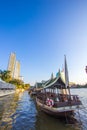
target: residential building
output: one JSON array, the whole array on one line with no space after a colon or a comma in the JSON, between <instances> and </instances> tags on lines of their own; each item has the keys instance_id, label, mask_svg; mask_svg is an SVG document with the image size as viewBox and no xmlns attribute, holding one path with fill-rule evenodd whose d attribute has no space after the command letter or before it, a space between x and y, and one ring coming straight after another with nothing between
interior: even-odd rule
<instances>
[{"instance_id":1,"label":"residential building","mask_svg":"<svg viewBox=\"0 0 87 130\"><path fill-rule=\"evenodd\" d=\"M18 61L16 61L14 71L13 78L17 79L21 79L19 78L20 76L20 62Z\"/></svg>"},{"instance_id":2,"label":"residential building","mask_svg":"<svg viewBox=\"0 0 87 130\"><path fill-rule=\"evenodd\" d=\"M17 79L21 80L20 75L20 61L16 60L16 54L15 53L11 53L9 58L7 70L11 71L10 72L10 74L13 79Z\"/></svg>"},{"instance_id":3,"label":"residential building","mask_svg":"<svg viewBox=\"0 0 87 130\"><path fill-rule=\"evenodd\" d=\"M16 58L16 54L15 53L11 53L9 59L7 71L8 69L10 72L11 77L13 77L14 73L15 66Z\"/></svg>"}]
</instances>

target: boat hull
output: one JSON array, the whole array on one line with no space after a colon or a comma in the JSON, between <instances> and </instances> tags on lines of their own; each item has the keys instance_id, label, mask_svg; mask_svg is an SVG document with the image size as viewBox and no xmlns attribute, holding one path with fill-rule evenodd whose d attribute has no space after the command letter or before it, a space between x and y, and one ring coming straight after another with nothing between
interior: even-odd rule
<instances>
[{"instance_id":1,"label":"boat hull","mask_svg":"<svg viewBox=\"0 0 87 130\"><path fill-rule=\"evenodd\" d=\"M74 111L75 110L79 107L80 107L80 105L78 106L72 106L60 107L56 108L48 106L39 102L37 98L36 101L36 102L38 106L39 106L41 110L48 114L52 116L60 118L58 117L64 117L68 116L66 117L73 115Z\"/></svg>"}]
</instances>

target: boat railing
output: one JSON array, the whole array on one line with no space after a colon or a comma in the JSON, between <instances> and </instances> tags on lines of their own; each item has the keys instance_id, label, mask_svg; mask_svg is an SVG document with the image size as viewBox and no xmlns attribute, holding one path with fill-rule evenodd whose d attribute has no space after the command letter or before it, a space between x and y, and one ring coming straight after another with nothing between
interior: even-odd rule
<instances>
[{"instance_id":1,"label":"boat railing","mask_svg":"<svg viewBox=\"0 0 87 130\"><path fill-rule=\"evenodd\" d=\"M39 97L43 98L47 98L47 97L61 102L76 101L79 101L79 99L78 95L73 95L59 94L51 93L49 94L45 93L47 94L43 93L38 93L40 94L37 94L38 99Z\"/></svg>"},{"instance_id":2,"label":"boat railing","mask_svg":"<svg viewBox=\"0 0 87 130\"><path fill-rule=\"evenodd\" d=\"M52 99L54 102L54 106L56 107L65 106L69 105L67 106L72 105L79 105L81 102L78 97L78 95L72 95L58 94L53 94L55 93L51 94L47 94L49 95L43 93L39 93L37 96L37 97L39 100L41 102L45 104L46 104L46 102L47 98Z\"/></svg>"},{"instance_id":3,"label":"boat railing","mask_svg":"<svg viewBox=\"0 0 87 130\"><path fill-rule=\"evenodd\" d=\"M70 95L60 94L56 97L59 97L60 101L67 102L75 101L79 101L79 99L78 95Z\"/></svg>"}]
</instances>

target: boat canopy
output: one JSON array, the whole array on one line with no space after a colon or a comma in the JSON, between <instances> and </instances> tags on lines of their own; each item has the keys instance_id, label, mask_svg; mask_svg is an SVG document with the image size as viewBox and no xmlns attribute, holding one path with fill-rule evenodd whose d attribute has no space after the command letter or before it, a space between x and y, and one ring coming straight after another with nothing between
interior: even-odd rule
<instances>
[{"instance_id":1,"label":"boat canopy","mask_svg":"<svg viewBox=\"0 0 87 130\"><path fill-rule=\"evenodd\" d=\"M56 75L56 77L53 76L53 72L51 75L51 78L49 80L42 82L36 82L34 88L39 89L37 88L41 89L52 88L57 88L62 89L60 88L65 89L66 87L65 82L65 78L64 71L61 71L60 73L60 69Z\"/></svg>"},{"instance_id":2,"label":"boat canopy","mask_svg":"<svg viewBox=\"0 0 87 130\"><path fill-rule=\"evenodd\" d=\"M65 83L64 72L61 71L60 73L60 69L59 71L56 76L57 77L52 78L49 80L47 80L49 81L45 83L47 84L43 84L43 87L44 89L49 88L60 88L58 89L64 88L65 89L66 88Z\"/></svg>"},{"instance_id":3,"label":"boat canopy","mask_svg":"<svg viewBox=\"0 0 87 130\"><path fill-rule=\"evenodd\" d=\"M68 71L67 67L66 56L63 57L65 57L64 60L64 65L65 65L63 70L61 71L60 72L60 68L57 74L56 73L56 77L53 76L53 72L51 75L51 78L48 80L44 82L39 83L37 82L35 86L36 86L37 89L38 87L42 89L50 88L54 88L65 89L69 88L69 82Z\"/></svg>"}]
</instances>

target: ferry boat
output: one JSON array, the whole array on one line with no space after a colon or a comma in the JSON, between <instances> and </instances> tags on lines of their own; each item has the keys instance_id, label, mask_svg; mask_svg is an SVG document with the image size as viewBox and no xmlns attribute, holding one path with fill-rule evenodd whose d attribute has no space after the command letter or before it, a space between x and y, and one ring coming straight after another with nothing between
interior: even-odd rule
<instances>
[{"instance_id":1,"label":"ferry boat","mask_svg":"<svg viewBox=\"0 0 87 130\"><path fill-rule=\"evenodd\" d=\"M77 109L82 107L82 103L79 98L78 95L72 95L70 91L69 82L68 71L67 66L66 57L65 55L64 62L64 67L65 65L64 71L60 71L60 69L56 75L56 77L53 77L53 73L50 79L43 84L43 88L39 91L36 97L36 101L37 105L41 108L41 110L53 116L59 117L63 117L67 116L68 117L73 114L73 112Z\"/></svg>"}]
</instances>

